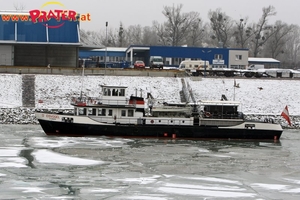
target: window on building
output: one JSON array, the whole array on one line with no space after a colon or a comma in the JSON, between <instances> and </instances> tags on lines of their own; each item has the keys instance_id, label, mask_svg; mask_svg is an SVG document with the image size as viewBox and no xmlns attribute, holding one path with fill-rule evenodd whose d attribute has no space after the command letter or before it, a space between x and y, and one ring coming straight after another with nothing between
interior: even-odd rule
<instances>
[{"instance_id":1,"label":"window on building","mask_svg":"<svg viewBox=\"0 0 300 200\"><path fill-rule=\"evenodd\" d=\"M221 54L215 54L214 57L214 59L219 60L223 60L223 55Z\"/></svg>"},{"instance_id":2,"label":"window on building","mask_svg":"<svg viewBox=\"0 0 300 200\"><path fill-rule=\"evenodd\" d=\"M236 60L242 60L242 55L236 55Z\"/></svg>"},{"instance_id":3,"label":"window on building","mask_svg":"<svg viewBox=\"0 0 300 200\"><path fill-rule=\"evenodd\" d=\"M108 116L112 116L113 114L113 110L109 109L111 110L108 110Z\"/></svg>"},{"instance_id":4,"label":"window on building","mask_svg":"<svg viewBox=\"0 0 300 200\"><path fill-rule=\"evenodd\" d=\"M100 107L98 110L98 116L102 116L102 109Z\"/></svg>"},{"instance_id":5,"label":"window on building","mask_svg":"<svg viewBox=\"0 0 300 200\"><path fill-rule=\"evenodd\" d=\"M125 117L126 115L126 110L121 110L121 116Z\"/></svg>"}]
</instances>

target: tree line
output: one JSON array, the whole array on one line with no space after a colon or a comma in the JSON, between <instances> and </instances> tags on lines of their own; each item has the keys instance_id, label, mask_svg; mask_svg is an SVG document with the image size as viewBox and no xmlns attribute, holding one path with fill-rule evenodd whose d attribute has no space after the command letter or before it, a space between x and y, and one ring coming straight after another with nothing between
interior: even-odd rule
<instances>
[{"instance_id":1,"label":"tree line","mask_svg":"<svg viewBox=\"0 0 300 200\"><path fill-rule=\"evenodd\" d=\"M93 44L102 45L112 47L127 47L130 45L148 45L179 46L186 45L192 47L210 47L233 48L244 48L249 49L249 57L268 57L280 60L282 68L296 68L300 63L300 36L299 38L300 28L298 25L288 24L279 20L272 24L268 22L270 18L276 16L276 11L273 6L263 7L261 16L256 23L249 23L248 16L238 19L233 19L219 8L215 10L209 10L208 14L209 22L204 22L201 18L199 12L189 12L185 13L182 11L183 5L181 4L174 6L164 6L162 13L166 19L163 22L153 21L152 26L131 25L125 28L120 21L120 26L116 29L107 27L99 32L81 30L83 35L87 37L93 38Z\"/></svg>"}]
</instances>

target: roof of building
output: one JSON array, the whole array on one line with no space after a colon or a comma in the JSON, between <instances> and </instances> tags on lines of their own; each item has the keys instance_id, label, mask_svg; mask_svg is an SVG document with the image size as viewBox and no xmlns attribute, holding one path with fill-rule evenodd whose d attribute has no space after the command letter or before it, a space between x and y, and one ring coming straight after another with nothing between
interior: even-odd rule
<instances>
[{"instance_id":1,"label":"roof of building","mask_svg":"<svg viewBox=\"0 0 300 200\"><path fill-rule=\"evenodd\" d=\"M281 62L273 58L261 58L253 57L249 57L248 60L249 63L278 63L278 64Z\"/></svg>"},{"instance_id":2,"label":"roof of building","mask_svg":"<svg viewBox=\"0 0 300 200\"><path fill-rule=\"evenodd\" d=\"M103 47L103 48L92 49L91 51L103 51L118 52L125 52L127 48L119 47L106 47L108 48Z\"/></svg>"}]
</instances>

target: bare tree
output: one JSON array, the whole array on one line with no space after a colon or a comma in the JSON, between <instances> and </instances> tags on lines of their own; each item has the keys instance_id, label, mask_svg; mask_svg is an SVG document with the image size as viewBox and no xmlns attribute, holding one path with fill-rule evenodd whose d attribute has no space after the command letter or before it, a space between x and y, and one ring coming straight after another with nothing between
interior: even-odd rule
<instances>
[{"instance_id":1,"label":"bare tree","mask_svg":"<svg viewBox=\"0 0 300 200\"><path fill-rule=\"evenodd\" d=\"M287 42L286 40L284 47L284 51L281 55L281 65L287 67L292 67L294 68L299 67L300 63L300 36L299 38L300 32L300 27L298 26L294 26L293 31L289 32L287 35L288 39L289 38Z\"/></svg>"},{"instance_id":2,"label":"bare tree","mask_svg":"<svg viewBox=\"0 0 300 200\"><path fill-rule=\"evenodd\" d=\"M168 34L167 33L166 29L164 24L160 24L156 21L153 21L153 26L155 29L157 35L159 39L158 42L160 45L169 46L171 45L171 41Z\"/></svg>"},{"instance_id":3,"label":"bare tree","mask_svg":"<svg viewBox=\"0 0 300 200\"><path fill-rule=\"evenodd\" d=\"M141 44L144 45L158 45L159 38L156 32L154 27L151 27L147 26L143 28L143 34Z\"/></svg>"},{"instance_id":4,"label":"bare tree","mask_svg":"<svg viewBox=\"0 0 300 200\"><path fill-rule=\"evenodd\" d=\"M262 47L267 41L275 32L276 27L271 26L267 24L268 19L271 15L272 16L276 15L275 8L272 6L267 6L269 7L265 7L262 9L263 13L262 16L259 21L258 24L253 26L252 29L254 33L254 37L251 41L252 45L251 47L252 47L253 56L256 57L258 56Z\"/></svg>"},{"instance_id":5,"label":"bare tree","mask_svg":"<svg viewBox=\"0 0 300 200\"><path fill-rule=\"evenodd\" d=\"M141 45L142 44L143 30L141 26L142 25L133 25L129 26L126 30L126 34L127 40L129 44Z\"/></svg>"},{"instance_id":6,"label":"bare tree","mask_svg":"<svg viewBox=\"0 0 300 200\"><path fill-rule=\"evenodd\" d=\"M21 11L25 9L25 5L21 3L14 3L13 5L15 9L16 10Z\"/></svg>"},{"instance_id":7,"label":"bare tree","mask_svg":"<svg viewBox=\"0 0 300 200\"><path fill-rule=\"evenodd\" d=\"M117 46L121 47L126 46L125 43L126 43L124 34L124 30L122 22L120 22L120 26L118 31L118 35L119 45Z\"/></svg>"},{"instance_id":8,"label":"bare tree","mask_svg":"<svg viewBox=\"0 0 300 200\"><path fill-rule=\"evenodd\" d=\"M82 29L80 29L80 37L81 43L86 45L93 46L102 46L102 41L101 34L97 32L93 31L86 31Z\"/></svg>"},{"instance_id":9,"label":"bare tree","mask_svg":"<svg viewBox=\"0 0 300 200\"><path fill-rule=\"evenodd\" d=\"M240 22L236 22L236 26L234 28L234 32L233 34L236 46L235 44L235 46L241 48L246 48L248 40L252 37L254 33L251 27L247 24L248 18L243 19L242 17L239 21Z\"/></svg>"},{"instance_id":10,"label":"bare tree","mask_svg":"<svg viewBox=\"0 0 300 200\"><path fill-rule=\"evenodd\" d=\"M199 23L199 13L197 12L181 13L181 12L183 5L181 4L176 7L173 4L173 7L165 6L164 7L163 14L167 19L167 20L163 25L159 25L157 22L153 24L156 28L161 41L164 44L168 44L168 43L172 46L178 46L183 44L184 40L185 37L193 24Z\"/></svg>"},{"instance_id":11,"label":"bare tree","mask_svg":"<svg viewBox=\"0 0 300 200\"><path fill-rule=\"evenodd\" d=\"M294 29L294 25L288 25L285 23L280 22L282 21L276 21L275 25L276 29L275 28L274 33L269 39L266 43L266 50L268 51L265 51L266 55L273 58L278 58L282 53L283 55L284 51L285 43L290 39L288 34Z\"/></svg>"},{"instance_id":12,"label":"bare tree","mask_svg":"<svg viewBox=\"0 0 300 200\"><path fill-rule=\"evenodd\" d=\"M195 46L193 47L199 46L203 46L204 37L206 36L206 30L200 18L197 20L199 21L195 20L194 23L189 28L188 33L185 37L186 42L188 46Z\"/></svg>"},{"instance_id":13,"label":"bare tree","mask_svg":"<svg viewBox=\"0 0 300 200\"><path fill-rule=\"evenodd\" d=\"M229 16L227 16L223 11L222 13L220 8L219 7L216 11L212 11L210 10L208 14L210 20L210 24L213 31L214 35L211 36L211 39L215 40L215 38L220 45L220 46L224 48L229 46L229 41L231 37L231 34L232 22Z\"/></svg>"}]
</instances>

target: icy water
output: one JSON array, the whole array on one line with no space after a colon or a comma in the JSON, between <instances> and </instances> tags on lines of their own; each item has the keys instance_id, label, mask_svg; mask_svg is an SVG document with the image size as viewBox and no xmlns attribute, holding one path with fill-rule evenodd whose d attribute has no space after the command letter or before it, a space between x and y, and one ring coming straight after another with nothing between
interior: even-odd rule
<instances>
[{"instance_id":1,"label":"icy water","mask_svg":"<svg viewBox=\"0 0 300 200\"><path fill-rule=\"evenodd\" d=\"M50 137L45 135L40 127L35 125L0 125L0 199L130 199L147 200L188 199L300 199L300 130L285 130L280 142L267 141L224 141L208 140L204 141L178 140L132 139L97 137L74 138L62 137Z\"/></svg>"}]
</instances>

